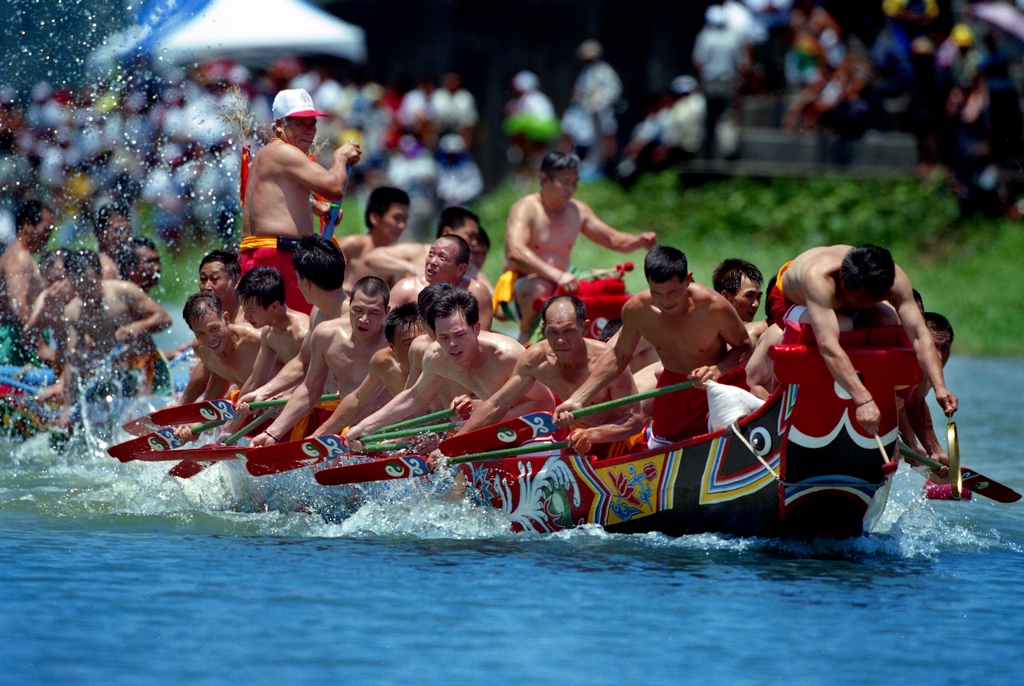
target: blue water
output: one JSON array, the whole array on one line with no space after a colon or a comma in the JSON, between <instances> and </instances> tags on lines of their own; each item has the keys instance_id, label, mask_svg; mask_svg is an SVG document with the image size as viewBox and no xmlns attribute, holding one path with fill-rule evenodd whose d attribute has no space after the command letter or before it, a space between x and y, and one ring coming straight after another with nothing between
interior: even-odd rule
<instances>
[{"instance_id":1,"label":"blue water","mask_svg":"<svg viewBox=\"0 0 1024 686\"><path fill-rule=\"evenodd\" d=\"M508 534L501 514L439 499L432 486L404 485L368 495L353 515L335 508L306 474L256 485L229 465L219 465L186 482L165 478L166 464L119 464L92 448L58 454L38 439L0 448L0 684L172 684L410 683L502 684L849 683L1024 684L1024 504L1003 505L977 497L971 502L929 502L919 498L920 477L902 467L878 531L856 540L805 543L708 535L683 537L608 535L596 527L550 536ZM965 464L1022 491L1021 464L1024 361L954 358L947 375L963 406L957 416ZM255 510L290 500L331 516Z\"/></svg>"}]
</instances>

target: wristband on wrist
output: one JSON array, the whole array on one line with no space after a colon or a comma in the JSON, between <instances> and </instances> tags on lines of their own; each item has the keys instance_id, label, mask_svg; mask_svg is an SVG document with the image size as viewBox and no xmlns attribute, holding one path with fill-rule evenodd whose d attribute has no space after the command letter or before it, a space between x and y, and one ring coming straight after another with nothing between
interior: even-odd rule
<instances>
[{"instance_id":1,"label":"wristband on wrist","mask_svg":"<svg viewBox=\"0 0 1024 686\"><path fill-rule=\"evenodd\" d=\"M873 398L869 398L869 399L863 402L859 403L857 403L856 407L859 407L868 403L873 402Z\"/></svg>"}]
</instances>

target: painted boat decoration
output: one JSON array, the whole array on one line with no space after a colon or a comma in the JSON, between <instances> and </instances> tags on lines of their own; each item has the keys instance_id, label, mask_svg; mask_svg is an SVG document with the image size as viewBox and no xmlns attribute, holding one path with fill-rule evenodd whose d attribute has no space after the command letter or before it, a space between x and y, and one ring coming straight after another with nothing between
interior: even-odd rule
<instances>
[{"instance_id":1,"label":"painted boat decoration","mask_svg":"<svg viewBox=\"0 0 1024 686\"><path fill-rule=\"evenodd\" d=\"M771 536L780 535L846 537L859 535L871 527L884 508L893 470L886 469L876 443L855 421L855 404L830 375L809 331L792 330L772 352L780 386L760 409L737 424L749 447L728 428L663 448L606 460L574 455L530 456L464 464L459 467L481 498L510 517L514 531L552 532L587 524L599 524L612 533L639 533L656 531L675 536L705 532ZM923 376L907 338L898 326L844 333L842 343L883 414L879 432L888 455L896 454L897 430L896 389L917 383ZM761 460L779 474L777 479Z\"/></svg>"}]
</instances>

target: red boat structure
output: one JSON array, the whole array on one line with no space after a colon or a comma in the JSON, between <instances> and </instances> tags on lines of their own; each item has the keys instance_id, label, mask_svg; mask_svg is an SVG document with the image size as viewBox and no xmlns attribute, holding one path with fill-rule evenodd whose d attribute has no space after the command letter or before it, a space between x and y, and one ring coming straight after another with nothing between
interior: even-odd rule
<instances>
[{"instance_id":1,"label":"red boat structure","mask_svg":"<svg viewBox=\"0 0 1024 686\"><path fill-rule=\"evenodd\" d=\"M866 435L855 419L855 404L830 374L808 327L792 327L772 353L779 386L761 408L729 428L655 450L604 460L572 453L506 458L458 466L484 502L506 513L516 531L552 532L596 523L615 533L661 532L673 536L709 532L749 536L851 537L870 529L884 508L896 462L885 462L875 437ZM897 391L921 381L922 373L910 344L899 326L846 332L840 340L882 412L879 435L889 459L897 459Z\"/></svg>"}]
</instances>

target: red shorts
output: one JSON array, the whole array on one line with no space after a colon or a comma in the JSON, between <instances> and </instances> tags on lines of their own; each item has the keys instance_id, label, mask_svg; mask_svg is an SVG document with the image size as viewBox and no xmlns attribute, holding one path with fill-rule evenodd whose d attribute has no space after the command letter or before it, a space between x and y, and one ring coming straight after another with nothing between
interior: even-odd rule
<instances>
[{"instance_id":1,"label":"red shorts","mask_svg":"<svg viewBox=\"0 0 1024 686\"><path fill-rule=\"evenodd\" d=\"M652 417L651 432L655 438L664 443L673 443L708 433L709 429L708 418L709 410L706 390L691 388L654 398L651 413ZM745 367L738 367L717 379L718 383L730 385L748 390ZM658 384L659 388L686 381L689 374L681 374L665 369L659 378Z\"/></svg>"},{"instance_id":2,"label":"red shorts","mask_svg":"<svg viewBox=\"0 0 1024 686\"><path fill-rule=\"evenodd\" d=\"M306 301L298 287L297 276L291 260L291 252L277 248L263 247L239 250L239 262L242 275L258 266L267 266L275 268L281 273L285 283L285 301L288 308L308 314L312 311L312 305Z\"/></svg>"}]
</instances>

